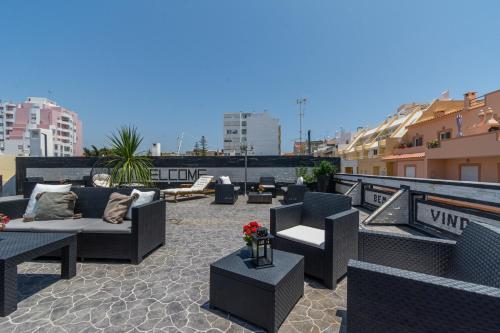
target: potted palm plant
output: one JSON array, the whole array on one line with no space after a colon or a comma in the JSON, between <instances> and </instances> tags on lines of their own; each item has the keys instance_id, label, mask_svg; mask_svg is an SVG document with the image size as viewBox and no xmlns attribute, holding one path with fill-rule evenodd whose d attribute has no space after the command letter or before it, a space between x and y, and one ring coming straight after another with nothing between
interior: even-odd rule
<instances>
[{"instance_id":1,"label":"potted palm plant","mask_svg":"<svg viewBox=\"0 0 500 333\"><path fill-rule=\"evenodd\" d=\"M151 184L151 174L150 169L153 165L152 159L144 153L139 151L140 146L144 138L138 133L137 128L129 126L124 126L110 136L109 135L110 147L111 147L107 156L107 162L110 169L110 183L116 186L135 186L139 185L146 186Z\"/></svg>"},{"instance_id":2,"label":"potted palm plant","mask_svg":"<svg viewBox=\"0 0 500 333\"><path fill-rule=\"evenodd\" d=\"M317 182L317 192L331 192L331 183L333 176L336 172L336 167L330 162L324 160L318 165L313 168L313 174Z\"/></svg>"}]
</instances>

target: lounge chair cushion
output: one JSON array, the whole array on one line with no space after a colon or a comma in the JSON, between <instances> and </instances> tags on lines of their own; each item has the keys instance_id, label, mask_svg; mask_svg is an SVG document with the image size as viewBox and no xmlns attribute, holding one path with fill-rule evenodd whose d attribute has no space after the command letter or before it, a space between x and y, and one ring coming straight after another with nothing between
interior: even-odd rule
<instances>
[{"instance_id":1,"label":"lounge chair cushion","mask_svg":"<svg viewBox=\"0 0 500 333\"><path fill-rule=\"evenodd\" d=\"M164 193L173 195L180 194L199 193L204 191L213 178L213 176L202 176L189 188L179 188L167 189L163 191Z\"/></svg>"},{"instance_id":2,"label":"lounge chair cushion","mask_svg":"<svg viewBox=\"0 0 500 333\"><path fill-rule=\"evenodd\" d=\"M12 220L7 224L5 226L5 231L20 231L43 232L58 232L91 233L131 233L131 221L125 221L121 224L113 224L104 222L102 219L92 218L82 218L80 219L52 220L47 221L25 222L21 219Z\"/></svg>"},{"instance_id":3,"label":"lounge chair cushion","mask_svg":"<svg viewBox=\"0 0 500 333\"><path fill-rule=\"evenodd\" d=\"M275 185L264 185L263 184L259 185L259 186L265 189L274 189L275 187Z\"/></svg>"},{"instance_id":4,"label":"lounge chair cushion","mask_svg":"<svg viewBox=\"0 0 500 333\"><path fill-rule=\"evenodd\" d=\"M298 225L278 232L277 233L278 236L286 239L298 242L315 247L319 248L324 249L324 243L325 237L324 230L319 229L303 225Z\"/></svg>"},{"instance_id":5,"label":"lounge chair cushion","mask_svg":"<svg viewBox=\"0 0 500 333\"><path fill-rule=\"evenodd\" d=\"M132 208L135 207L153 202L155 194L155 191L151 191L143 192L136 189L133 189L132 193L131 191L131 196L134 196L134 194L138 194L138 198L132 202L132 204L128 210L125 219L130 220L132 219Z\"/></svg>"},{"instance_id":6,"label":"lounge chair cushion","mask_svg":"<svg viewBox=\"0 0 500 333\"><path fill-rule=\"evenodd\" d=\"M193 192L191 188L175 188L171 189L168 189L164 190L165 193L170 194L178 194L187 193L191 193Z\"/></svg>"},{"instance_id":7,"label":"lounge chair cushion","mask_svg":"<svg viewBox=\"0 0 500 333\"><path fill-rule=\"evenodd\" d=\"M296 185L303 185L304 181L303 177L301 176L299 177L298 177L296 181Z\"/></svg>"},{"instance_id":8,"label":"lounge chair cushion","mask_svg":"<svg viewBox=\"0 0 500 333\"><path fill-rule=\"evenodd\" d=\"M72 184L55 185L43 184L36 184L30 196L30 197L25 213L26 216L31 216L34 211L36 204L36 197L38 193L47 192L49 192L68 193L71 189Z\"/></svg>"},{"instance_id":9,"label":"lounge chair cushion","mask_svg":"<svg viewBox=\"0 0 500 333\"><path fill-rule=\"evenodd\" d=\"M191 190L196 191L204 191L213 178L213 176L201 176L193 185L191 188Z\"/></svg>"}]
</instances>

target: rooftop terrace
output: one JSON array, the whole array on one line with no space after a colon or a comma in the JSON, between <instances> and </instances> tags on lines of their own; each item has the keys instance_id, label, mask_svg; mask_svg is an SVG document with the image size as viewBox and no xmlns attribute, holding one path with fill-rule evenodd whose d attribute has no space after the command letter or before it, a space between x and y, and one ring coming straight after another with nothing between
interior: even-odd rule
<instances>
[{"instance_id":1,"label":"rooftop terrace","mask_svg":"<svg viewBox=\"0 0 500 333\"><path fill-rule=\"evenodd\" d=\"M58 262L30 262L19 266L18 296L21 300L16 311L9 316L0 319L0 332L234 332L256 332L260 329L220 311L209 309L209 264L245 245L241 236L241 225L255 219L269 226L269 208L281 204L276 199L269 205L247 204L243 196L233 205L213 205L213 196L167 204L166 245L152 253L138 266L117 262L79 262L77 276L69 280L60 280L59 275L60 266ZM306 278L304 297L300 300L281 327L280 332L341 332L342 318L345 314L346 300L346 279L334 291L326 289L320 282Z\"/></svg>"}]
</instances>

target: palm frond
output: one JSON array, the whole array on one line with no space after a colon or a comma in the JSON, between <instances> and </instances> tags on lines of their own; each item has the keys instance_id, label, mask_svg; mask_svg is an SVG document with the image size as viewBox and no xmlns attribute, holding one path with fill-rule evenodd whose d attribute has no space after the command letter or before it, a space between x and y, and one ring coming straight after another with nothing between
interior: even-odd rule
<instances>
[{"instance_id":1,"label":"palm frond","mask_svg":"<svg viewBox=\"0 0 500 333\"><path fill-rule=\"evenodd\" d=\"M151 158L138 151L143 140L135 127L128 126L124 126L110 136L109 139L111 148L108 153L108 164L111 169L111 183L119 186L130 185L136 183L143 185L149 185L151 182L151 176L150 169L153 165Z\"/></svg>"}]
</instances>

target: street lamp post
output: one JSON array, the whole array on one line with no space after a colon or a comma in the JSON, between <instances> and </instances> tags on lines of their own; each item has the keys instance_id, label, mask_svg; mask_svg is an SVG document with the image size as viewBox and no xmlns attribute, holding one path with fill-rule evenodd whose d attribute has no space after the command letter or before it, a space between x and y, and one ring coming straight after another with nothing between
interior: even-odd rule
<instances>
[{"instance_id":1,"label":"street lamp post","mask_svg":"<svg viewBox=\"0 0 500 333\"><path fill-rule=\"evenodd\" d=\"M247 180L248 172L247 174L248 164L248 149L249 151L247 144L243 143L242 143L240 147L240 151L243 152L244 152L244 193L245 198L247 195ZM250 150L254 149L252 148L254 147L250 147Z\"/></svg>"}]
</instances>

